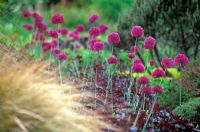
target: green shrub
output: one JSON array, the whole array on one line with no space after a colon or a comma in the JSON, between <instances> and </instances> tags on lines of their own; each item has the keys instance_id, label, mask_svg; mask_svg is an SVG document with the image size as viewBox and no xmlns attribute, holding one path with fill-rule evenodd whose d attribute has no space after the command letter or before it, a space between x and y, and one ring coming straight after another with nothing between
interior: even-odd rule
<instances>
[{"instance_id":1,"label":"green shrub","mask_svg":"<svg viewBox=\"0 0 200 132\"><path fill-rule=\"evenodd\" d=\"M190 120L193 120L197 114L197 109L200 105L200 97L196 98L193 98L188 101L188 102L183 104L183 105L176 107L173 111L173 113L178 115L182 117L184 117Z\"/></svg>"}]
</instances>

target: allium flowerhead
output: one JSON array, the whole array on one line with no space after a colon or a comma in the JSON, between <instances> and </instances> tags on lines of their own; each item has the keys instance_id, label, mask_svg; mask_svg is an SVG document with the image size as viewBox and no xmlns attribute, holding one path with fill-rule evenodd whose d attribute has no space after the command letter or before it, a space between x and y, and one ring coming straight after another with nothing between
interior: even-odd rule
<instances>
[{"instance_id":1,"label":"allium flowerhead","mask_svg":"<svg viewBox=\"0 0 200 132\"><path fill-rule=\"evenodd\" d=\"M90 49L94 51L95 50L94 47L94 43L100 41L96 39L94 39L89 42L90 46Z\"/></svg>"},{"instance_id":2,"label":"allium flowerhead","mask_svg":"<svg viewBox=\"0 0 200 132\"><path fill-rule=\"evenodd\" d=\"M139 51L139 47L137 46L131 46L130 49L131 52L138 52Z\"/></svg>"},{"instance_id":3,"label":"allium flowerhead","mask_svg":"<svg viewBox=\"0 0 200 132\"><path fill-rule=\"evenodd\" d=\"M47 30L48 26L48 25L43 22L39 22L37 26L37 27L39 31L39 32L43 32Z\"/></svg>"},{"instance_id":4,"label":"allium flowerhead","mask_svg":"<svg viewBox=\"0 0 200 132\"><path fill-rule=\"evenodd\" d=\"M85 28L83 24L79 24L78 26L77 24L76 30L79 32L81 32L85 30Z\"/></svg>"},{"instance_id":5,"label":"allium flowerhead","mask_svg":"<svg viewBox=\"0 0 200 132\"><path fill-rule=\"evenodd\" d=\"M118 33L116 32L112 32L108 35L107 39L109 43L119 44L120 42L120 37Z\"/></svg>"},{"instance_id":6,"label":"allium flowerhead","mask_svg":"<svg viewBox=\"0 0 200 132\"><path fill-rule=\"evenodd\" d=\"M30 31L33 30L33 26L29 24L24 24L23 26L25 29Z\"/></svg>"},{"instance_id":7,"label":"allium flowerhead","mask_svg":"<svg viewBox=\"0 0 200 132\"><path fill-rule=\"evenodd\" d=\"M31 16L35 19L36 22L40 22L43 21L43 16L42 16L38 13L37 12L33 12Z\"/></svg>"},{"instance_id":8,"label":"allium flowerhead","mask_svg":"<svg viewBox=\"0 0 200 132\"><path fill-rule=\"evenodd\" d=\"M138 85L147 84L145 85L149 84L149 78L146 76L141 76L137 79L137 83Z\"/></svg>"},{"instance_id":9,"label":"allium flowerhead","mask_svg":"<svg viewBox=\"0 0 200 132\"><path fill-rule=\"evenodd\" d=\"M99 20L99 16L95 13L91 15L88 20L88 23L94 23Z\"/></svg>"},{"instance_id":10,"label":"allium flowerhead","mask_svg":"<svg viewBox=\"0 0 200 132\"><path fill-rule=\"evenodd\" d=\"M60 34L64 36L67 35L68 31L68 29L64 27L60 28L59 27L58 31Z\"/></svg>"},{"instance_id":11,"label":"allium flowerhead","mask_svg":"<svg viewBox=\"0 0 200 132\"><path fill-rule=\"evenodd\" d=\"M56 39L52 40L51 43L52 47L56 47L58 42L58 40Z\"/></svg>"},{"instance_id":12,"label":"allium flowerhead","mask_svg":"<svg viewBox=\"0 0 200 132\"><path fill-rule=\"evenodd\" d=\"M151 59L153 60L150 60L149 62L151 66L155 64L155 60Z\"/></svg>"},{"instance_id":13,"label":"allium flowerhead","mask_svg":"<svg viewBox=\"0 0 200 132\"><path fill-rule=\"evenodd\" d=\"M104 43L100 41L98 41L94 43L93 47L94 51L99 51L104 49Z\"/></svg>"},{"instance_id":14,"label":"allium flowerhead","mask_svg":"<svg viewBox=\"0 0 200 132\"><path fill-rule=\"evenodd\" d=\"M159 85L154 85L152 88L152 92L157 93L162 93L163 92L163 88Z\"/></svg>"},{"instance_id":15,"label":"allium flowerhead","mask_svg":"<svg viewBox=\"0 0 200 132\"><path fill-rule=\"evenodd\" d=\"M159 68L158 68L154 69L154 70L151 75L152 75L153 78L165 77L165 71Z\"/></svg>"},{"instance_id":16,"label":"allium flowerhead","mask_svg":"<svg viewBox=\"0 0 200 132\"><path fill-rule=\"evenodd\" d=\"M128 57L131 59L135 57L135 54L133 52L129 52L131 53L128 53Z\"/></svg>"},{"instance_id":17,"label":"allium flowerhead","mask_svg":"<svg viewBox=\"0 0 200 132\"><path fill-rule=\"evenodd\" d=\"M108 64L116 64L118 62L118 58L115 56L110 56L110 58L109 56L107 60Z\"/></svg>"},{"instance_id":18,"label":"allium flowerhead","mask_svg":"<svg viewBox=\"0 0 200 132\"><path fill-rule=\"evenodd\" d=\"M62 60L63 61L67 59L67 55L64 53L60 52L58 55L58 60Z\"/></svg>"},{"instance_id":19,"label":"allium flowerhead","mask_svg":"<svg viewBox=\"0 0 200 132\"><path fill-rule=\"evenodd\" d=\"M139 59L135 59L133 62L133 64L137 64L138 63L142 64L142 61Z\"/></svg>"},{"instance_id":20,"label":"allium flowerhead","mask_svg":"<svg viewBox=\"0 0 200 132\"><path fill-rule=\"evenodd\" d=\"M53 38L58 38L58 30L55 29L53 30L48 31L48 36L52 37Z\"/></svg>"},{"instance_id":21,"label":"allium flowerhead","mask_svg":"<svg viewBox=\"0 0 200 132\"><path fill-rule=\"evenodd\" d=\"M108 26L105 24L101 24L99 25L100 33L103 34L108 30Z\"/></svg>"},{"instance_id":22,"label":"allium flowerhead","mask_svg":"<svg viewBox=\"0 0 200 132\"><path fill-rule=\"evenodd\" d=\"M53 50L53 54L55 54L55 55L60 53L60 50L58 48L54 48Z\"/></svg>"},{"instance_id":23,"label":"allium flowerhead","mask_svg":"<svg viewBox=\"0 0 200 132\"><path fill-rule=\"evenodd\" d=\"M143 65L144 64L138 63L137 63L133 64L133 66L131 68L132 72L141 73L143 73L145 69Z\"/></svg>"},{"instance_id":24,"label":"allium flowerhead","mask_svg":"<svg viewBox=\"0 0 200 132\"><path fill-rule=\"evenodd\" d=\"M143 87L142 89L141 87L141 92L146 95L151 96L152 92L152 89L149 87Z\"/></svg>"},{"instance_id":25,"label":"allium flowerhead","mask_svg":"<svg viewBox=\"0 0 200 132\"><path fill-rule=\"evenodd\" d=\"M174 63L179 66L186 66L189 62L189 61L188 57L184 54L177 54L175 58L174 59Z\"/></svg>"},{"instance_id":26,"label":"allium flowerhead","mask_svg":"<svg viewBox=\"0 0 200 132\"><path fill-rule=\"evenodd\" d=\"M72 38L74 39L72 40L79 40L80 38L80 32L79 32L75 30L73 31L68 33L68 36Z\"/></svg>"},{"instance_id":27,"label":"allium flowerhead","mask_svg":"<svg viewBox=\"0 0 200 132\"><path fill-rule=\"evenodd\" d=\"M89 35L92 37L96 37L100 35L100 29L97 27L91 27L89 30Z\"/></svg>"},{"instance_id":28,"label":"allium flowerhead","mask_svg":"<svg viewBox=\"0 0 200 132\"><path fill-rule=\"evenodd\" d=\"M150 36L148 37L146 37L144 41L144 48L147 49L154 49L154 48L156 44L156 39Z\"/></svg>"},{"instance_id":29,"label":"allium flowerhead","mask_svg":"<svg viewBox=\"0 0 200 132\"><path fill-rule=\"evenodd\" d=\"M62 24L64 21L64 16L62 14L58 13L54 13L51 17L51 23L54 24Z\"/></svg>"},{"instance_id":30,"label":"allium flowerhead","mask_svg":"<svg viewBox=\"0 0 200 132\"><path fill-rule=\"evenodd\" d=\"M144 31L142 27L140 26L133 26L131 32L132 37L142 37L144 33Z\"/></svg>"},{"instance_id":31,"label":"allium flowerhead","mask_svg":"<svg viewBox=\"0 0 200 132\"><path fill-rule=\"evenodd\" d=\"M25 10L21 12L21 16L24 17L31 17L31 12L30 12L26 10Z\"/></svg>"},{"instance_id":32,"label":"allium flowerhead","mask_svg":"<svg viewBox=\"0 0 200 132\"><path fill-rule=\"evenodd\" d=\"M166 57L164 58L162 58L161 65L162 66L168 68L175 66L174 65L174 60L172 58Z\"/></svg>"}]
</instances>

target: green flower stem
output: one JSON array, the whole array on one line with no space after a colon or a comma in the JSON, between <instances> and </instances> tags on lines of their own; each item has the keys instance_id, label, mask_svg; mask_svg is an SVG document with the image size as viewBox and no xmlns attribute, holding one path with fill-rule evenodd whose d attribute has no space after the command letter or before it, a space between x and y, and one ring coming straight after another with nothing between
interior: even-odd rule
<instances>
[{"instance_id":1,"label":"green flower stem","mask_svg":"<svg viewBox=\"0 0 200 132\"><path fill-rule=\"evenodd\" d=\"M142 132L145 132L146 127L152 114L157 98L157 95L156 95L152 106L149 114L147 118L144 126L142 130Z\"/></svg>"}]
</instances>

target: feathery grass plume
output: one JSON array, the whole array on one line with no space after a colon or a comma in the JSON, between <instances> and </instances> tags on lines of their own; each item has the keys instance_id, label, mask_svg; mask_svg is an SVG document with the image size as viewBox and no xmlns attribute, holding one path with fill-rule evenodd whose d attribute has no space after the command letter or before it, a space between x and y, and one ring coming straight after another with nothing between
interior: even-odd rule
<instances>
[{"instance_id":1,"label":"feathery grass plume","mask_svg":"<svg viewBox=\"0 0 200 132\"><path fill-rule=\"evenodd\" d=\"M16 132L22 131L23 132L84 132L96 132L101 131L102 125L105 129L106 126L102 122L98 121L97 117L91 116L86 113L81 105L76 103L72 101L72 97L68 97L67 93L64 99L61 93L62 93L60 86L56 81L56 77L46 73L48 65L40 64L32 64L32 62L28 60L24 61L16 61L15 57L10 56L10 52L5 52L2 47L6 47L0 44L1 49L0 54L3 57L0 61L0 77L1 75L0 84L0 131L5 132L9 131ZM68 91L69 87L66 83L65 86L65 91ZM79 110L81 109L80 113L76 111Z\"/></svg>"}]
</instances>

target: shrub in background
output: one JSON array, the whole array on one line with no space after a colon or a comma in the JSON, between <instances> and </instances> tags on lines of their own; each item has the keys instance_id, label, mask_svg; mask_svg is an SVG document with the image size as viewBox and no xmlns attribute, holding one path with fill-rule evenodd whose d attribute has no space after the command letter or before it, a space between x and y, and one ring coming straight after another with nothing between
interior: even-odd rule
<instances>
[{"instance_id":1,"label":"shrub in background","mask_svg":"<svg viewBox=\"0 0 200 132\"><path fill-rule=\"evenodd\" d=\"M190 120L194 120L192 119L196 118L197 113L197 109L200 105L200 97L196 98L191 98L188 102L183 104L183 105L176 107L173 111L173 113L185 118L186 118Z\"/></svg>"}]
</instances>

